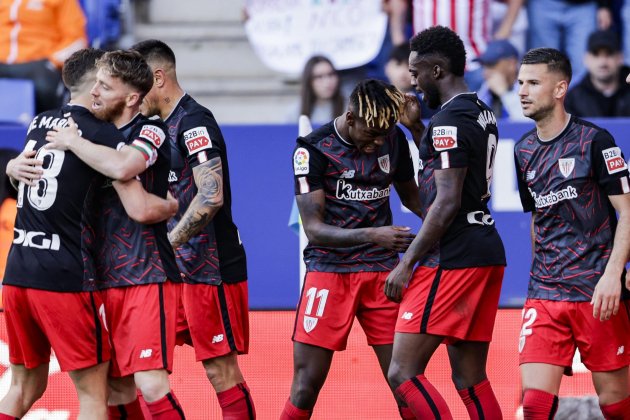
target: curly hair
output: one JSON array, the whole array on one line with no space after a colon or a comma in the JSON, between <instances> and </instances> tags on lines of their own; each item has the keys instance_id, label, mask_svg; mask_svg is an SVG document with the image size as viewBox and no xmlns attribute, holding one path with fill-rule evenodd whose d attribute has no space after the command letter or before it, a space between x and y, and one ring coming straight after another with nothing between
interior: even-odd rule
<instances>
[{"instance_id":1,"label":"curly hair","mask_svg":"<svg viewBox=\"0 0 630 420\"><path fill-rule=\"evenodd\" d=\"M153 74L149 66L143 57L136 51L127 51L119 50L105 53L97 62L97 67L103 70L113 77L118 78L127 84L138 90L142 98L150 91L153 85Z\"/></svg>"},{"instance_id":2,"label":"curly hair","mask_svg":"<svg viewBox=\"0 0 630 420\"><path fill-rule=\"evenodd\" d=\"M537 48L528 51L523 57L520 64L546 64L549 71L558 73L565 77L568 83L570 83L572 76L572 69L570 61L567 56L558 50L551 48Z\"/></svg>"},{"instance_id":3,"label":"curly hair","mask_svg":"<svg viewBox=\"0 0 630 420\"><path fill-rule=\"evenodd\" d=\"M419 55L437 55L444 58L448 63L448 70L456 76L464 76L466 61L466 51L463 42L457 34L449 28L442 26L435 26L426 29L415 35L410 41L411 52L415 52Z\"/></svg>"},{"instance_id":4,"label":"curly hair","mask_svg":"<svg viewBox=\"0 0 630 420\"><path fill-rule=\"evenodd\" d=\"M359 82L350 95L350 105L355 112L363 119L369 127L388 128L392 125L399 119L400 113L405 101L405 95L392 85L382 81L374 79L370 79Z\"/></svg>"}]
</instances>

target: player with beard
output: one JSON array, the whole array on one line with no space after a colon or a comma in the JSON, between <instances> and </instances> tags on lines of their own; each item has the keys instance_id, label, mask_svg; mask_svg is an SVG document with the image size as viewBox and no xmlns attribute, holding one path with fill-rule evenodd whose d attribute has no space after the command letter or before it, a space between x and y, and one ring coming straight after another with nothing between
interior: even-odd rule
<instances>
[{"instance_id":1,"label":"player with beard","mask_svg":"<svg viewBox=\"0 0 630 420\"><path fill-rule=\"evenodd\" d=\"M175 55L168 45L158 40L147 40L133 46L147 61L153 72L154 86L144 99L143 110L147 115L160 115L168 125L171 142L171 163L170 190L180 203L180 211L169 222L169 239L176 252L179 268L183 275L183 307L189 330L189 335L182 331L183 342L193 343L197 360L201 362L215 391L225 419L255 419L255 410L253 400L238 364L237 354L247 354L249 343L248 298L246 256L231 212L231 192L227 148L220 129L211 112L183 91L177 80Z\"/></svg>"},{"instance_id":2,"label":"player with beard","mask_svg":"<svg viewBox=\"0 0 630 420\"><path fill-rule=\"evenodd\" d=\"M466 56L464 45L456 33L446 27L436 26L423 31L412 38L409 65L413 84L418 92L422 92L430 108L441 108L432 118L420 143L421 168L419 173L420 201L428 208L421 229L395 269L388 276L384 292L392 301L401 302L397 323L392 359L388 376L391 387L408 406L416 418L453 418L443 398L423 374L433 354L441 343L446 343L452 371L452 379L472 419L502 419L501 410L486 375L486 361L497 309L505 264L504 248L489 211L490 185L498 135L495 116L491 109L470 92L463 78Z\"/></svg>"},{"instance_id":3,"label":"player with beard","mask_svg":"<svg viewBox=\"0 0 630 420\"><path fill-rule=\"evenodd\" d=\"M110 372L109 418L143 418L135 387L141 390L153 419L184 419L184 414L170 387L168 376L172 368L175 337L177 307L181 293L180 276L173 251L168 241L166 222L145 225L133 221L126 213L122 203L108 182L100 188L98 204L90 209L90 229L86 229L84 240L95 261L96 287L102 291L106 315L113 346L112 368ZM113 122L124 135L127 146L118 151L105 148L80 137L75 127L49 132L50 147L70 150L90 166L107 175L123 168L135 168L135 174L146 190L162 197L167 197L170 151L165 125L158 119L148 119L139 112L142 100L153 84L153 76L149 67L137 52L116 51L105 54L98 62L97 80L92 90L93 102L92 108L96 116Z\"/></svg>"},{"instance_id":4,"label":"player with beard","mask_svg":"<svg viewBox=\"0 0 630 420\"><path fill-rule=\"evenodd\" d=\"M536 128L525 135L515 146L515 159L519 192L524 210L532 213L532 262L527 300L523 309L523 320L519 343L524 419L552 419L558 406L558 394L563 374L570 371L576 348L580 350L581 360L590 371L605 419L630 419L630 405L628 367L630 363L630 318L628 304L630 280L623 284L624 270L630 251L630 189L627 166L621 151L608 131L567 113L563 105L572 74L569 59L558 51L550 48L529 50L523 57L518 77L523 113L536 122Z\"/></svg>"},{"instance_id":5,"label":"player with beard","mask_svg":"<svg viewBox=\"0 0 630 420\"><path fill-rule=\"evenodd\" d=\"M368 80L359 83L352 92L346 112L305 137L298 138L293 157L296 200L309 243L304 252L307 272L297 310L293 335L294 347L294 373L290 396L281 415L281 420L311 418L319 393L326 379L335 351L343 351L355 317L359 320L385 376L391 359L394 329L399 305L387 300L382 292L385 278L398 261L398 253L405 250L414 236L407 227L393 226L389 198L392 183L406 208L421 216L421 208L407 139L396 123L400 118L414 134L420 118L419 105L414 97L406 97L392 85L376 80Z\"/></svg>"}]
</instances>

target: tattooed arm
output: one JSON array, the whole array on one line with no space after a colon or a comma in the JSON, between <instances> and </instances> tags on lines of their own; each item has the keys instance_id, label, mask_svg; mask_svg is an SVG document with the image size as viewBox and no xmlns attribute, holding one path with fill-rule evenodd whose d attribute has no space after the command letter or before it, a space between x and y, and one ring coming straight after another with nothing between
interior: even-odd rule
<instances>
[{"instance_id":1,"label":"tattooed arm","mask_svg":"<svg viewBox=\"0 0 630 420\"><path fill-rule=\"evenodd\" d=\"M180 246L201 231L204 227L210 223L215 215L223 204L223 178L222 165L220 157L216 157L208 161L195 167L193 171L194 178L198 191L194 198L179 222L169 233L169 240L174 248Z\"/></svg>"}]
</instances>

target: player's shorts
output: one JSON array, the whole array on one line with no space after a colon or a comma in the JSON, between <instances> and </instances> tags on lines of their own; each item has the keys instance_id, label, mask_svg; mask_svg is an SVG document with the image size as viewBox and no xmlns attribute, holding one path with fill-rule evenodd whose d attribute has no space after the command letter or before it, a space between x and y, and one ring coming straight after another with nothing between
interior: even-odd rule
<instances>
[{"instance_id":1,"label":"player's shorts","mask_svg":"<svg viewBox=\"0 0 630 420\"><path fill-rule=\"evenodd\" d=\"M9 362L30 369L49 362L52 348L62 371L72 371L90 367L110 360L110 350L109 339L102 315L102 302L98 293L86 292L58 292L4 285L3 290L3 298L9 345Z\"/></svg>"},{"instance_id":2,"label":"player's shorts","mask_svg":"<svg viewBox=\"0 0 630 420\"><path fill-rule=\"evenodd\" d=\"M438 267L433 268L419 266L415 270L408 287L403 293L395 331L401 333L427 334L444 336L447 344L458 340L489 342L491 341L503 278L504 266L495 266L475 267L449 270Z\"/></svg>"},{"instance_id":3,"label":"player's shorts","mask_svg":"<svg viewBox=\"0 0 630 420\"><path fill-rule=\"evenodd\" d=\"M627 302L621 302L619 312L608 320L603 322L593 317L593 308L590 302L574 302L527 299L523 309L523 319L519 342L519 363L544 363L571 368L576 348L580 351L581 360L588 369L595 372L604 372L617 370L630 364L630 311Z\"/></svg>"},{"instance_id":4,"label":"player's shorts","mask_svg":"<svg viewBox=\"0 0 630 420\"><path fill-rule=\"evenodd\" d=\"M336 351L345 350L355 315L367 336L367 343L371 346L393 344L394 328L399 305L387 299L384 293L384 285L389 272L363 272L351 273L307 272L297 309L294 330L292 339L297 342L317 346Z\"/></svg>"},{"instance_id":5,"label":"player's shorts","mask_svg":"<svg viewBox=\"0 0 630 420\"><path fill-rule=\"evenodd\" d=\"M177 313L177 306L181 296L181 284L168 281L163 283L111 288L101 291L105 307L106 320L109 330L113 349L110 376L117 377L124 377L140 371L164 369L172 371L176 329Z\"/></svg>"},{"instance_id":6,"label":"player's shorts","mask_svg":"<svg viewBox=\"0 0 630 420\"><path fill-rule=\"evenodd\" d=\"M247 354L249 347L249 313L247 280L235 283L224 283L217 285L183 283L182 299L185 315L197 361L202 361L226 355L235 352L239 354ZM179 335L183 334L180 314Z\"/></svg>"}]
</instances>

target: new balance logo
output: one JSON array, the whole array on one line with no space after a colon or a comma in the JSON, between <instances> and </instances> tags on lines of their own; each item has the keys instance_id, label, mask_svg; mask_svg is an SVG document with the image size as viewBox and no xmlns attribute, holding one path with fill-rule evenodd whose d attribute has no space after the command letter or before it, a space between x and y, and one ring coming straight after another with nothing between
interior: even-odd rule
<instances>
[{"instance_id":1,"label":"new balance logo","mask_svg":"<svg viewBox=\"0 0 630 420\"><path fill-rule=\"evenodd\" d=\"M218 343L224 340L224 335L222 334L218 334L220 335L215 335L212 340L212 343Z\"/></svg>"},{"instance_id":2,"label":"new balance logo","mask_svg":"<svg viewBox=\"0 0 630 420\"><path fill-rule=\"evenodd\" d=\"M625 349L623 345L619 347L617 351L617 356L622 355L624 353Z\"/></svg>"},{"instance_id":3,"label":"new balance logo","mask_svg":"<svg viewBox=\"0 0 630 420\"><path fill-rule=\"evenodd\" d=\"M526 172L526 181L530 181L534 179L536 175L536 171L535 170L531 170Z\"/></svg>"},{"instance_id":4,"label":"new balance logo","mask_svg":"<svg viewBox=\"0 0 630 420\"><path fill-rule=\"evenodd\" d=\"M404 313L401 317L402 319L409 320L413 317L413 313L409 312L404 312Z\"/></svg>"},{"instance_id":5,"label":"new balance logo","mask_svg":"<svg viewBox=\"0 0 630 420\"><path fill-rule=\"evenodd\" d=\"M138 357L143 358L150 358L152 355L152 349L143 349L142 351L141 349L140 356Z\"/></svg>"}]
</instances>

